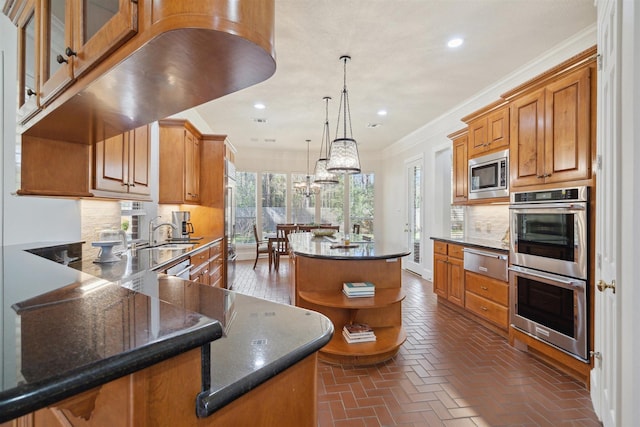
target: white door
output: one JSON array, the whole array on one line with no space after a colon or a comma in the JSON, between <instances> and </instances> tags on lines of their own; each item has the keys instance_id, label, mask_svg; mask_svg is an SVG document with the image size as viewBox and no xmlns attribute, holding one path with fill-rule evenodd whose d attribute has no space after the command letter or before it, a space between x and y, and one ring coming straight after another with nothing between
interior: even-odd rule
<instances>
[{"instance_id":1,"label":"white door","mask_svg":"<svg viewBox=\"0 0 640 427\"><path fill-rule=\"evenodd\" d=\"M412 161L406 164L407 202L406 208L407 216L405 226L408 247L411 252L409 256L403 258L405 268L421 275L423 267L423 247L422 224L422 191L423 175L422 158Z\"/></svg>"},{"instance_id":2,"label":"white door","mask_svg":"<svg viewBox=\"0 0 640 427\"><path fill-rule=\"evenodd\" d=\"M617 410L620 375L619 369L618 336L620 327L617 296L613 287L618 276L620 225L616 214L620 211L620 200L618 196L620 187L620 104L621 100L620 83L620 0L599 0L597 5L598 11L598 51L600 55L598 75L598 85L597 150L599 167L597 172L596 207L596 263L595 280L591 282L596 285L594 307L595 315L594 334L594 367L591 373L591 395L595 410L605 427L616 426L619 415Z\"/></svg>"}]
</instances>

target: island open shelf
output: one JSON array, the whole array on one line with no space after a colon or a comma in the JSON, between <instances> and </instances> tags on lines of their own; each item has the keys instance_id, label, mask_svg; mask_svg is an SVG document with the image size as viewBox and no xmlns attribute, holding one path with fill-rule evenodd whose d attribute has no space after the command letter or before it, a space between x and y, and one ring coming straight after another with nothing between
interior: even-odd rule
<instances>
[{"instance_id":1,"label":"island open shelf","mask_svg":"<svg viewBox=\"0 0 640 427\"><path fill-rule=\"evenodd\" d=\"M401 305L405 296L401 284L401 257L406 255L407 251L390 249L379 243L367 242L358 243L358 247L346 251L331 248L331 243L306 233L300 233L290 237L291 245L290 263L291 279L291 300L295 305L322 313L332 321L335 330L332 340L318 352L318 358L328 363L362 365L368 365L382 362L394 356L406 339L406 333L402 325ZM363 323L372 327L377 341L353 343L348 343L343 336L342 331L344 326L351 323ZM342 291L344 282L373 282L376 294L369 297L347 297Z\"/></svg>"}]
</instances>

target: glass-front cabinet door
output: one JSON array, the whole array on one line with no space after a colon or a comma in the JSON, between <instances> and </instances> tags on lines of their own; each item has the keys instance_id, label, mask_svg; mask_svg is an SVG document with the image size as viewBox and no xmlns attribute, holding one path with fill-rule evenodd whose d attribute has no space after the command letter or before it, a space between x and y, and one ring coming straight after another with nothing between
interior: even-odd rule
<instances>
[{"instance_id":1,"label":"glass-front cabinet door","mask_svg":"<svg viewBox=\"0 0 640 427\"><path fill-rule=\"evenodd\" d=\"M41 78L40 97L40 105L46 105L59 93L73 82L73 62L69 57L66 48L72 49L71 29L72 11L72 2L64 0L43 0L41 10L42 33L41 44L40 77Z\"/></svg>"},{"instance_id":2,"label":"glass-front cabinet door","mask_svg":"<svg viewBox=\"0 0 640 427\"><path fill-rule=\"evenodd\" d=\"M38 61L37 49L38 31L38 15L36 12L37 5L35 1L29 1L18 21L18 82L19 86L18 95L18 121L23 122L27 120L39 111L38 88L38 77L37 73Z\"/></svg>"},{"instance_id":3,"label":"glass-front cabinet door","mask_svg":"<svg viewBox=\"0 0 640 427\"><path fill-rule=\"evenodd\" d=\"M42 105L49 103L76 79L89 70L137 32L137 3L132 0L41 0L41 20L42 24L40 72L41 80L40 100Z\"/></svg>"}]
</instances>

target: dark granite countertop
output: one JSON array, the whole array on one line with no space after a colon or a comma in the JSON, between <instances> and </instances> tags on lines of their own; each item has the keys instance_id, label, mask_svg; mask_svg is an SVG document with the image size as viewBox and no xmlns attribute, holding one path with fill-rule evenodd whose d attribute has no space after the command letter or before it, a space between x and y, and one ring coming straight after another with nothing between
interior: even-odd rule
<instances>
[{"instance_id":1,"label":"dark granite countertop","mask_svg":"<svg viewBox=\"0 0 640 427\"><path fill-rule=\"evenodd\" d=\"M472 238L459 238L440 236L431 236L430 238L436 241L440 241L462 245L470 247L476 247L482 249L488 249L497 251L505 253L509 252L508 244L498 241L489 240Z\"/></svg>"},{"instance_id":2,"label":"dark granite countertop","mask_svg":"<svg viewBox=\"0 0 640 427\"><path fill-rule=\"evenodd\" d=\"M328 237L316 237L311 233L293 233L289 235L289 239L292 251L297 255L315 258L320 258L344 260L368 260L397 258L406 256L411 253L404 247L399 247L377 241L368 241L360 235L351 235L351 239L349 247L344 247L341 234L336 234L334 238Z\"/></svg>"},{"instance_id":3,"label":"dark granite countertop","mask_svg":"<svg viewBox=\"0 0 640 427\"><path fill-rule=\"evenodd\" d=\"M206 416L320 348L331 339L333 328L329 319L317 313L179 279L151 271L147 267L166 265L208 243L204 241L192 249L171 250L172 255L152 258L144 251L126 254L119 262L109 266L88 264L91 275L82 271L83 261L72 266L69 260L74 254L71 243L61 261L56 262L30 253L26 249L63 247L64 243L48 243L3 247L2 318L2 379L0 391L0 422L9 420L197 347L210 347L211 378L202 381L212 385L202 392L194 404L200 416ZM198 298L175 298L177 288L192 292ZM124 337L122 329L128 329L128 335ZM142 310L145 316L133 315ZM124 320L129 328L121 327Z\"/></svg>"}]
</instances>

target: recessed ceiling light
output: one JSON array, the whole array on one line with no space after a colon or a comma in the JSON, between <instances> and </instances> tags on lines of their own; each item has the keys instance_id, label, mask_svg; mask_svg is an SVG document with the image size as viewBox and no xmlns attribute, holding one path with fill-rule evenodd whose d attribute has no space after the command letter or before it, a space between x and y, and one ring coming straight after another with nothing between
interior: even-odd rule
<instances>
[{"instance_id":1,"label":"recessed ceiling light","mask_svg":"<svg viewBox=\"0 0 640 427\"><path fill-rule=\"evenodd\" d=\"M377 112L377 114L380 116L385 116L387 115L387 111L383 109L382 109Z\"/></svg>"},{"instance_id":2,"label":"recessed ceiling light","mask_svg":"<svg viewBox=\"0 0 640 427\"><path fill-rule=\"evenodd\" d=\"M268 122L269 121L265 118L253 118L253 122L255 123L259 123L263 124Z\"/></svg>"},{"instance_id":3,"label":"recessed ceiling light","mask_svg":"<svg viewBox=\"0 0 640 427\"><path fill-rule=\"evenodd\" d=\"M254 108L259 109L264 109L266 108L265 104L261 103L255 103L254 106Z\"/></svg>"},{"instance_id":4,"label":"recessed ceiling light","mask_svg":"<svg viewBox=\"0 0 640 427\"><path fill-rule=\"evenodd\" d=\"M450 40L449 40L447 44L448 47L451 48L456 48L460 46L464 43L464 40L461 38L454 38Z\"/></svg>"}]
</instances>

